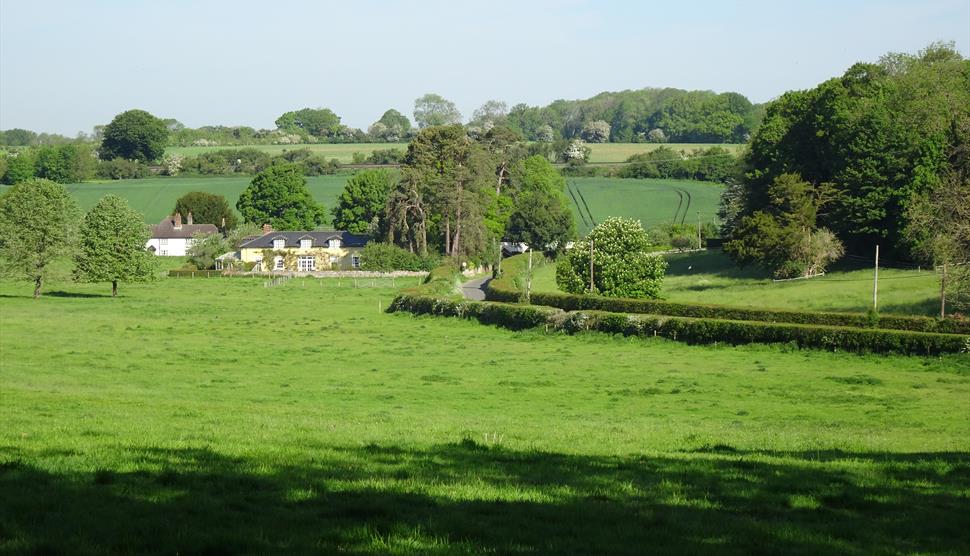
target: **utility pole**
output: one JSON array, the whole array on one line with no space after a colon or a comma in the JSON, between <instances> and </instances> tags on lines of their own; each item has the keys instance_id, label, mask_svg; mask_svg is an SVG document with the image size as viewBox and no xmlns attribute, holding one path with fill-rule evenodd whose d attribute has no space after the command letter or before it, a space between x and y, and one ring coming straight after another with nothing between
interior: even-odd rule
<instances>
[{"instance_id":1,"label":"utility pole","mask_svg":"<svg viewBox=\"0 0 970 556\"><path fill-rule=\"evenodd\" d=\"M940 317L941 319L945 318L946 291L947 265L944 261L942 268L941 287L940 296L941 301L940 310Z\"/></svg>"},{"instance_id":2,"label":"utility pole","mask_svg":"<svg viewBox=\"0 0 970 556\"><path fill-rule=\"evenodd\" d=\"M528 272L527 281L526 301L529 302L531 301L531 292L532 270L533 265L532 262L532 257L533 251L530 245L529 250Z\"/></svg>"},{"instance_id":3,"label":"utility pole","mask_svg":"<svg viewBox=\"0 0 970 556\"><path fill-rule=\"evenodd\" d=\"M594 249L594 240L590 237L590 259L589 278L589 282L590 286L589 289L590 293L594 293L594 267L593 263Z\"/></svg>"},{"instance_id":4,"label":"utility pole","mask_svg":"<svg viewBox=\"0 0 970 556\"><path fill-rule=\"evenodd\" d=\"M875 250L875 264L874 275L873 298L873 310L876 311L878 310L878 281L879 259L879 246L877 243Z\"/></svg>"},{"instance_id":5,"label":"utility pole","mask_svg":"<svg viewBox=\"0 0 970 556\"><path fill-rule=\"evenodd\" d=\"M697 211L697 232L698 246L698 250L702 249L701 228L700 211Z\"/></svg>"}]
</instances>

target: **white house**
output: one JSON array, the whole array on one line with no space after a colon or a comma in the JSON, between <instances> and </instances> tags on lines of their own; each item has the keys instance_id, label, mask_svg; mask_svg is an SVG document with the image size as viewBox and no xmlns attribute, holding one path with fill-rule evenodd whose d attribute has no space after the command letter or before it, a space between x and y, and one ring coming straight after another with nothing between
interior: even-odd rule
<instances>
[{"instance_id":1,"label":"white house","mask_svg":"<svg viewBox=\"0 0 970 556\"><path fill-rule=\"evenodd\" d=\"M187 222L183 225L180 213L165 217L159 224L152 226L151 237L147 243L146 248L159 256L185 256L188 249L191 245L193 236L197 234L209 234L218 233L218 228L212 224L193 224L191 212L187 216Z\"/></svg>"}]
</instances>

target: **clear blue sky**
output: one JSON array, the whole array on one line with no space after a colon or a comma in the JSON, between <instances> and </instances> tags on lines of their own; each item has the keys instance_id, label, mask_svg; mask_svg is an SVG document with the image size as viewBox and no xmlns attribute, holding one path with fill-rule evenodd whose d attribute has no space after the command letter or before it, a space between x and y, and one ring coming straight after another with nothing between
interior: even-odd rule
<instances>
[{"instance_id":1,"label":"clear blue sky","mask_svg":"<svg viewBox=\"0 0 970 556\"><path fill-rule=\"evenodd\" d=\"M350 126L365 128L391 106L411 116L415 97L434 91L456 102L466 118L487 99L543 105L558 98L585 98L602 91L664 86L739 92L760 103L789 90L807 88L841 73L855 61L873 61L888 51L914 52L937 40L954 41L965 57L970 53L970 0L790 1L697 0L693 2L480 0L475 2L363 0L339 2L309 1L100 1L0 0L0 129L18 127L72 135L107 122L123 109L143 108L161 117L173 117L192 127L216 124L273 128L274 119L285 110L329 106Z\"/></svg>"}]
</instances>

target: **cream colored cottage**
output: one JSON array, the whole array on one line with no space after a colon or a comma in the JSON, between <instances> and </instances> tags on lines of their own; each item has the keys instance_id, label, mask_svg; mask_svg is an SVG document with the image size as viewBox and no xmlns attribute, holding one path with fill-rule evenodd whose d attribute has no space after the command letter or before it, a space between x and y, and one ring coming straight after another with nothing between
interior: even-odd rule
<instances>
[{"instance_id":1,"label":"cream colored cottage","mask_svg":"<svg viewBox=\"0 0 970 556\"><path fill-rule=\"evenodd\" d=\"M287 271L308 272L330 270L347 270L360 268L360 253L369 240L367 236L352 234L346 231L269 231L242 244L239 251L239 259L246 263L255 263L253 271Z\"/></svg>"}]
</instances>

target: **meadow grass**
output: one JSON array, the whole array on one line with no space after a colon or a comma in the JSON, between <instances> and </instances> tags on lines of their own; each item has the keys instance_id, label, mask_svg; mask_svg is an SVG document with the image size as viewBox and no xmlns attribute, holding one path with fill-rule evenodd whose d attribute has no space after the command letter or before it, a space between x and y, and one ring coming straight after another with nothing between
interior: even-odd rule
<instances>
[{"instance_id":1,"label":"meadow grass","mask_svg":"<svg viewBox=\"0 0 970 556\"><path fill-rule=\"evenodd\" d=\"M255 148L273 155L277 155L289 150L308 149L329 159L335 158L342 163L352 163L354 152L369 155L375 150L395 149L406 151L408 143L360 143L356 144L318 144L296 145L262 145L202 147L198 146L182 147L167 147L166 154L180 154L184 156L197 156L202 153L228 149ZM743 144L716 144L682 143L654 144L644 143L605 143L601 144L587 144L591 148L590 163L612 163L625 162L631 155L649 152L663 146L679 151L689 152L705 149L712 146L718 146L736 153L743 149Z\"/></svg>"},{"instance_id":2,"label":"meadow grass","mask_svg":"<svg viewBox=\"0 0 970 556\"><path fill-rule=\"evenodd\" d=\"M164 278L155 283L124 285L114 300L107 285L52 284L46 297L32 301L27 283L0 284L0 553L476 553L669 554L966 553L970 548L966 524L970 509L970 364L965 355L939 358L852 355L781 347L711 347L583 333L577 336L503 330L463 320L382 313L404 281L376 280L356 289L350 281L295 279L268 289L259 278L184 279Z\"/></svg>"},{"instance_id":3,"label":"meadow grass","mask_svg":"<svg viewBox=\"0 0 970 556\"><path fill-rule=\"evenodd\" d=\"M738 268L721 250L666 255L669 264L660 295L667 300L679 302L794 310L865 312L872 306L873 268L861 268L857 265L837 265L825 276L802 280L774 282L756 267ZM939 276L932 270L909 270L882 268L880 272L879 291L879 311L885 313L912 314L932 316L939 314ZM534 274L532 285L534 291L559 291L555 281L555 264L549 264L537 269Z\"/></svg>"}]
</instances>

